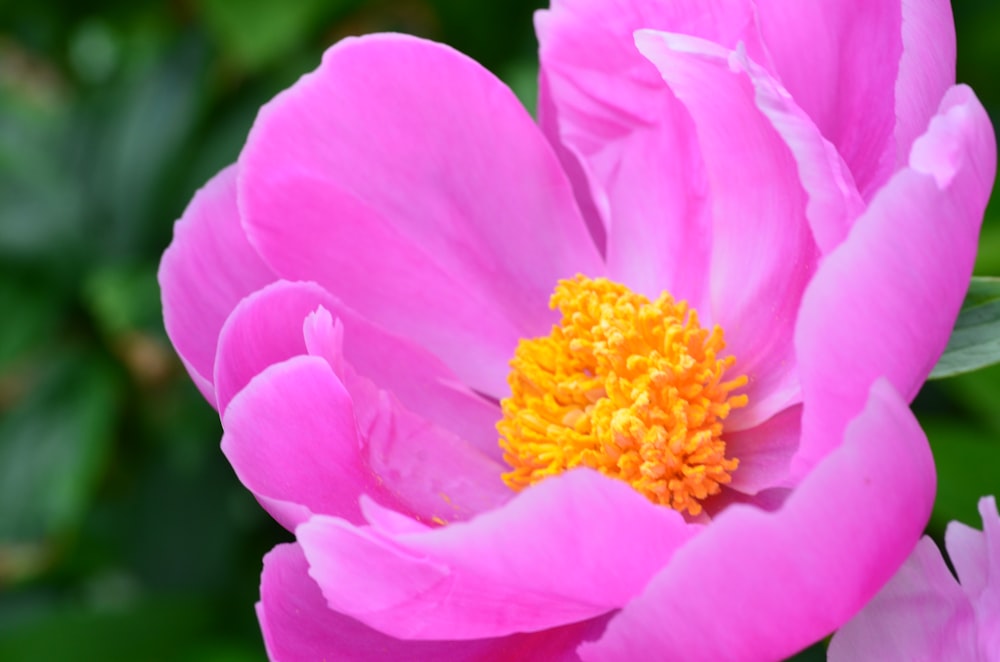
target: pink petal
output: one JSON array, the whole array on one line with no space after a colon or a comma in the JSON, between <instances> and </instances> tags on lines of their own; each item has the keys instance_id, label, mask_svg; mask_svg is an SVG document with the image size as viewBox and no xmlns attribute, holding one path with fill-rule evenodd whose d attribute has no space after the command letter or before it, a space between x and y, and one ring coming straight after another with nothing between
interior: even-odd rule
<instances>
[{"instance_id":1,"label":"pink petal","mask_svg":"<svg viewBox=\"0 0 1000 662\"><path fill-rule=\"evenodd\" d=\"M904 0L902 4L902 32L903 48L895 90L895 125L896 167L906 165L912 144L925 130L930 120L936 113L940 100L956 80L956 45L954 21L949 0Z\"/></svg>"},{"instance_id":2,"label":"pink petal","mask_svg":"<svg viewBox=\"0 0 1000 662\"><path fill-rule=\"evenodd\" d=\"M987 584L989 569L986 540L982 531L970 527L960 522L955 521L948 524L946 531L945 541L949 557L957 573L963 589L970 599L978 597Z\"/></svg>"},{"instance_id":3,"label":"pink petal","mask_svg":"<svg viewBox=\"0 0 1000 662\"><path fill-rule=\"evenodd\" d=\"M739 458L739 466L732 476L732 481L728 487L743 493L752 495L769 488L786 486L789 477L791 460L798 448L801 432L801 404L786 409L760 425L740 431L723 433L727 448L727 456Z\"/></svg>"},{"instance_id":4,"label":"pink petal","mask_svg":"<svg viewBox=\"0 0 1000 662\"><path fill-rule=\"evenodd\" d=\"M439 361L422 348L371 323L314 283L281 281L259 291L242 302L230 317L220 335L215 378L220 410L224 411L230 399L256 375L270 365L301 354L316 353L307 347L307 336L318 331L304 321L321 306L338 319L343 328L343 357L357 373L369 379L381 389L391 391L407 409L473 443L480 451L499 459L500 455L495 424L500 416L499 407L471 392Z\"/></svg>"},{"instance_id":5,"label":"pink petal","mask_svg":"<svg viewBox=\"0 0 1000 662\"><path fill-rule=\"evenodd\" d=\"M732 430L744 429L765 420L799 398L792 336L801 295L815 267L816 252L806 215L807 200L792 151L755 104L755 92L748 71L752 67L748 60L711 42L682 35L641 31L635 36L638 49L655 64L677 98L686 106L694 121L712 196L713 239L711 274L712 320L725 330L728 351L738 358L734 371L748 375L749 408L736 411L726 424Z\"/></svg>"},{"instance_id":6,"label":"pink petal","mask_svg":"<svg viewBox=\"0 0 1000 662\"><path fill-rule=\"evenodd\" d=\"M812 119L825 137L833 143L853 173L855 182L866 199L870 198L892 172L896 155L893 133L896 124L894 90L902 49L900 0L866 0L801 2L797 0L757 0L759 23L775 72L797 103Z\"/></svg>"},{"instance_id":7,"label":"pink petal","mask_svg":"<svg viewBox=\"0 0 1000 662\"><path fill-rule=\"evenodd\" d=\"M241 481L276 520L290 530L314 513L335 515L357 523L364 522L357 501L363 493L395 506L399 504L386 490L361 455L350 397L325 360L317 357L299 356L269 367L254 378L230 403L223 417L222 449Z\"/></svg>"},{"instance_id":8,"label":"pink petal","mask_svg":"<svg viewBox=\"0 0 1000 662\"><path fill-rule=\"evenodd\" d=\"M491 74L471 60L445 46L402 35L377 35L341 41L327 52L321 66L263 108L241 156L240 200L249 236L269 264L285 278L315 280L367 318L432 350L469 386L493 396L505 395L509 360L518 338L546 334L555 317L546 304L557 280L580 272L600 276L602 262L576 207L570 185L550 147L516 97Z\"/></svg>"},{"instance_id":9,"label":"pink petal","mask_svg":"<svg viewBox=\"0 0 1000 662\"><path fill-rule=\"evenodd\" d=\"M195 383L209 402L215 406L216 400L212 379L217 339L226 317L243 297L274 280L275 276L265 265L246 239L242 229L236 204L236 167L230 166L219 173L197 192L180 219L175 224L173 241L164 254L159 269L158 278L162 294L165 326L167 333Z\"/></svg>"},{"instance_id":10,"label":"pink petal","mask_svg":"<svg viewBox=\"0 0 1000 662\"><path fill-rule=\"evenodd\" d=\"M665 289L702 310L706 296L707 272L712 235L704 175L687 112L665 88L656 69L637 52L631 40L634 30L645 27L685 31L733 45L742 40L753 50L758 47L751 5L744 0L724 0L713 2L586 2L572 1L553 2L550 10L536 13L536 28L541 46L540 121L571 172L576 173L578 194L584 209L593 208L609 226L607 254L610 276L649 296L656 296Z\"/></svg>"},{"instance_id":11,"label":"pink petal","mask_svg":"<svg viewBox=\"0 0 1000 662\"><path fill-rule=\"evenodd\" d=\"M344 381L354 400L356 417L364 455L381 482L412 512L426 520L440 523L460 521L479 513L499 508L514 495L501 479L501 474L509 468L450 432L407 410L392 393L377 388L370 380L356 376L348 366Z\"/></svg>"},{"instance_id":12,"label":"pink petal","mask_svg":"<svg viewBox=\"0 0 1000 662\"><path fill-rule=\"evenodd\" d=\"M719 515L702 533L685 544L639 596L613 618L601 640L580 648L584 660L626 659L783 659L826 635L855 614L895 572L918 540L932 508L934 489L934 465L925 436L900 396L883 380L874 385L864 410L848 427L843 445L829 455L795 490L776 513L736 504Z\"/></svg>"},{"instance_id":13,"label":"pink petal","mask_svg":"<svg viewBox=\"0 0 1000 662\"><path fill-rule=\"evenodd\" d=\"M314 517L295 531L309 561L311 576L317 580L331 608L346 613L387 634L414 639L468 639L509 634L520 631L538 631L599 616L627 603L699 527L686 524L678 512L653 505L625 484L586 470L577 470L542 482L519 494L504 507L467 521L424 532L398 534L371 526L358 528L338 518Z\"/></svg>"},{"instance_id":14,"label":"pink petal","mask_svg":"<svg viewBox=\"0 0 1000 662\"><path fill-rule=\"evenodd\" d=\"M828 661L833 662L877 661L894 662L909 662L915 660L981 660L975 652L974 639L975 620L971 606L945 564L941 554L932 540L925 536L901 569L878 594L849 622L834 635L828 651Z\"/></svg>"},{"instance_id":15,"label":"pink petal","mask_svg":"<svg viewBox=\"0 0 1000 662\"><path fill-rule=\"evenodd\" d=\"M308 574L308 565L300 547L294 543L276 546L265 558L261 581L261 598L256 607L268 655L271 659L282 662L313 662L317 660L361 662L395 661L502 662L521 659L530 662L570 662L578 659L574 650L582 640L598 635L603 627L602 620L590 621L533 634L519 634L502 638L467 641L405 641L382 634L349 617L329 609L317 585Z\"/></svg>"},{"instance_id":16,"label":"pink petal","mask_svg":"<svg viewBox=\"0 0 1000 662\"><path fill-rule=\"evenodd\" d=\"M805 408L803 416L803 444L793 464L793 473L802 475L839 441L844 424L861 405L863 392L875 378L885 375L905 398L912 399L944 349L965 292L975 257L979 227L995 174L995 143L988 117L969 88L962 86L951 89L926 134L914 144L909 167L896 174L855 224L847 240L825 260L804 296L795 341L800 361Z\"/></svg>"}]
</instances>

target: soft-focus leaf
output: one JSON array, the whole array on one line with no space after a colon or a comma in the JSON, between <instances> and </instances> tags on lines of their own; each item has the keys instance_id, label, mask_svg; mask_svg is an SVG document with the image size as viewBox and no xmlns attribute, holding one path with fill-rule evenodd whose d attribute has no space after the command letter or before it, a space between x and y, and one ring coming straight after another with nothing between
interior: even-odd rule
<instances>
[{"instance_id":1,"label":"soft-focus leaf","mask_svg":"<svg viewBox=\"0 0 1000 662\"><path fill-rule=\"evenodd\" d=\"M194 643L209 630L211 622L211 605L191 599L161 599L114 609L66 609L54 610L37 618L0 629L0 660L98 660L105 662L161 661L190 659Z\"/></svg>"},{"instance_id":2,"label":"soft-focus leaf","mask_svg":"<svg viewBox=\"0 0 1000 662\"><path fill-rule=\"evenodd\" d=\"M66 260L65 251L72 249L82 236L82 190L65 165L66 151L63 142L66 128L64 114L46 104L56 104L56 100L42 103L23 98L29 91L19 90L7 92L0 88L0 259L6 261L57 257Z\"/></svg>"},{"instance_id":3,"label":"soft-focus leaf","mask_svg":"<svg viewBox=\"0 0 1000 662\"><path fill-rule=\"evenodd\" d=\"M116 415L117 379L112 369L99 358L73 356L57 359L50 372L34 390L0 421L0 549L5 544L35 540L53 535L75 525L88 508L95 486L108 458Z\"/></svg>"},{"instance_id":4,"label":"soft-focus leaf","mask_svg":"<svg viewBox=\"0 0 1000 662\"><path fill-rule=\"evenodd\" d=\"M347 2L334 0L249 0L237 3L226 0L201 0L198 4L207 26L217 37L230 55L248 69L257 69L270 63L291 51L322 24L321 19Z\"/></svg>"},{"instance_id":5,"label":"soft-focus leaf","mask_svg":"<svg viewBox=\"0 0 1000 662\"><path fill-rule=\"evenodd\" d=\"M158 286L155 269L150 265L143 267L102 267L90 275L84 284L84 298L87 306L103 331L111 336L126 332L159 327L161 317Z\"/></svg>"},{"instance_id":6,"label":"soft-focus leaf","mask_svg":"<svg viewBox=\"0 0 1000 662\"><path fill-rule=\"evenodd\" d=\"M12 362L31 349L51 342L59 315L59 298L41 284L30 281L27 276L4 270L0 272L0 308L5 320L0 326L0 375L4 372ZM0 409L4 404L0 398Z\"/></svg>"},{"instance_id":7,"label":"soft-focus leaf","mask_svg":"<svg viewBox=\"0 0 1000 662\"><path fill-rule=\"evenodd\" d=\"M975 426L958 421L954 417L922 416L921 421L931 443L938 474L938 490L931 521L931 528L941 532L949 521L958 520L977 527L981 524L976 508L979 498L985 495L1000 493L1000 473L996 470L1000 463L1000 445Z\"/></svg>"},{"instance_id":8,"label":"soft-focus leaf","mask_svg":"<svg viewBox=\"0 0 1000 662\"><path fill-rule=\"evenodd\" d=\"M948 377L976 370L1000 362L1000 278L973 278L966 299L944 353L930 376L931 379Z\"/></svg>"},{"instance_id":9,"label":"soft-focus leaf","mask_svg":"<svg viewBox=\"0 0 1000 662\"><path fill-rule=\"evenodd\" d=\"M528 111L534 115L537 115L537 87L539 67L537 61L529 59L515 62L501 73L501 77L517 96Z\"/></svg>"}]
</instances>

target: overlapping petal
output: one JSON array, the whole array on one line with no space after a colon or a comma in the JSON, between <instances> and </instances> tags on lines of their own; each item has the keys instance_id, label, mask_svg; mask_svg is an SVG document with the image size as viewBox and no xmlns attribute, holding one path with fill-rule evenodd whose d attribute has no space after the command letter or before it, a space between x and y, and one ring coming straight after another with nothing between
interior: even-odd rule
<instances>
[{"instance_id":1,"label":"overlapping petal","mask_svg":"<svg viewBox=\"0 0 1000 662\"><path fill-rule=\"evenodd\" d=\"M827 139L831 141L850 168L861 192L867 199L887 180L895 165L896 149L893 141L896 123L894 90L903 49L901 1L897 0L822 0L815 2L797 2L793 0L756 0L760 29L777 76Z\"/></svg>"},{"instance_id":2,"label":"overlapping petal","mask_svg":"<svg viewBox=\"0 0 1000 662\"><path fill-rule=\"evenodd\" d=\"M825 260L805 294L794 341L800 361L804 401L803 444L793 470L801 476L826 453L839 444L847 412L858 409L866 383L885 375L908 400L912 398L931 370L946 343L968 284L977 246L978 230L995 175L996 145L988 115L969 88L959 85L948 92L927 132L914 144L908 167L899 172L876 196L843 244Z\"/></svg>"},{"instance_id":3,"label":"overlapping petal","mask_svg":"<svg viewBox=\"0 0 1000 662\"><path fill-rule=\"evenodd\" d=\"M249 243L241 227L236 201L236 168L231 166L220 172L197 193L174 228L174 239L162 258L158 275L163 301L164 324L172 343L184 362L195 383L209 402L217 406L212 379L217 338L226 318L243 297L277 278L261 260Z\"/></svg>"},{"instance_id":4,"label":"overlapping petal","mask_svg":"<svg viewBox=\"0 0 1000 662\"><path fill-rule=\"evenodd\" d=\"M388 332L359 315L315 283L279 281L247 297L231 314L219 336L215 379L220 411L224 411L229 401L256 375L270 365L298 355L313 354L327 358L333 367L341 357L359 375L371 381L379 388L393 393L404 407L428 421L450 430L486 454L499 459L495 427L499 407L470 391L437 359L411 341ZM313 325L306 326L307 317L322 307L343 329L335 357L316 336L322 331Z\"/></svg>"},{"instance_id":5,"label":"overlapping petal","mask_svg":"<svg viewBox=\"0 0 1000 662\"><path fill-rule=\"evenodd\" d=\"M539 633L519 634L507 637L466 641L403 641L369 628L358 621L328 608L319 588L309 575L307 562L298 544L277 545L264 559L264 569L261 581L261 598L256 607L269 657L284 662L312 662L316 660L337 660L345 662L395 662L402 660L417 662L504 662L514 659L529 662L573 662L579 659L575 651L580 642L599 635L606 619L595 619Z\"/></svg>"},{"instance_id":6,"label":"overlapping petal","mask_svg":"<svg viewBox=\"0 0 1000 662\"><path fill-rule=\"evenodd\" d=\"M948 568L939 550L930 538L923 538L902 568L862 611L834 636L829 649L829 659L833 662L852 660L893 662L907 660L991 660L1000 647L1000 528L995 498L989 497L980 500L979 509L983 522L983 531L978 531L956 521L949 524L946 535L946 548L958 575L958 582Z\"/></svg>"},{"instance_id":7,"label":"overlapping petal","mask_svg":"<svg viewBox=\"0 0 1000 662\"><path fill-rule=\"evenodd\" d=\"M749 376L750 407L733 415L727 427L738 430L760 422L797 400L798 390L792 335L802 292L815 268L817 253L806 216L807 199L799 179L795 159L788 146L754 104L755 90L745 71L751 64L735 60L735 54L713 43L685 35L641 31L636 37L639 50L655 64L672 92L685 106L693 119L710 189L713 233L710 268L706 274L710 285L710 319L725 330L728 350L738 359L738 371Z\"/></svg>"},{"instance_id":8,"label":"overlapping petal","mask_svg":"<svg viewBox=\"0 0 1000 662\"><path fill-rule=\"evenodd\" d=\"M786 657L826 635L854 614L897 569L921 535L933 502L934 466L926 438L904 401L885 380L875 383L862 413L847 426L843 444L810 473L775 513L735 504L721 514L702 533L684 545L638 597L613 618L601 640L580 647L584 660L640 659L652 649L665 659L716 660L771 660Z\"/></svg>"},{"instance_id":9,"label":"overlapping petal","mask_svg":"<svg viewBox=\"0 0 1000 662\"><path fill-rule=\"evenodd\" d=\"M347 305L388 330L409 337L436 353L466 384L497 398L504 394L508 360L519 337L545 334L555 318L545 305L555 280L581 272L598 275L603 271L600 258L574 203L570 185L550 148L512 92L479 65L447 47L401 35L382 35L360 40L346 39L328 51L320 68L263 108L239 160L241 210L250 240L276 272L286 278L313 280L335 292Z\"/></svg>"},{"instance_id":10,"label":"overlapping petal","mask_svg":"<svg viewBox=\"0 0 1000 662\"><path fill-rule=\"evenodd\" d=\"M656 507L628 486L588 470L578 470L527 489L503 507L468 521L434 529L391 531L370 518L371 526L358 527L343 519L315 517L295 530L311 570L331 607L385 633L408 639L468 639L537 631L597 617L627 604L700 526L687 524L677 511Z\"/></svg>"}]
</instances>

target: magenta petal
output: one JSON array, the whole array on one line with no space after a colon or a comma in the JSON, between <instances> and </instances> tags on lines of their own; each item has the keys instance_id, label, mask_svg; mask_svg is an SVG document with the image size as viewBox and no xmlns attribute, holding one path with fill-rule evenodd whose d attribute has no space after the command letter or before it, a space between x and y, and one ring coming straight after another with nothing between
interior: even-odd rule
<instances>
[{"instance_id":1,"label":"magenta petal","mask_svg":"<svg viewBox=\"0 0 1000 662\"><path fill-rule=\"evenodd\" d=\"M828 658L829 662L908 662L916 660L980 660L975 650L975 619L971 606L945 564L941 555L932 539L922 538L913 553L900 570L878 594L846 625L835 634L829 647Z\"/></svg>"},{"instance_id":2,"label":"magenta petal","mask_svg":"<svg viewBox=\"0 0 1000 662\"><path fill-rule=\"evenodd\" d=\"M345 366L342 380L352 397L364 457L383 485L413 512L426 520L441 523L467 519L475 514L502 506L514 495L500 477L508 467L491 454L486 454L453 433L407 410L393 393L380 389L366 378L357 376L351 366ZM322 318L326 310L320 309L316 316ZM332 324L327 313L325 324Z\"/></svg>"},{"instance_id":3,"label":"magenta petal","mask_svg":"<svg viewBox=\"0 0 1000 662\"><path fill-rule=\"evenodd\" d=\"M959 522L950 523L946 532L946 545L949 557L957 572L962 588L970 600L976 601L983 612L992 611L993 616L984 620L1000 628L1000 523L995 496L981 498L978 507L983 523L983 531L975 530Z\"/></svg>"},{"instance_id":4,"label":"magenta petal","mask_svg":"<svg viewBox=\"0 0 1000 662\"><path fill-rule=\"evenodd\" d=\"M895 87L895 119L896 167L905 165L914 140L924 132L928 123L937 111L939 102L950 87L954 85L956 76L956 42L954 22L950 0L907 0L902 3L902 30L903 50Z\"/></svg>"},{"instance_id":5,"label":"magenta petal","mask_svg":"<svg viewBox=\"0 0 1000 662\"><path fill-rule=\"evenodd\" d=\"M468 639L509 634L520 631L537 631L599 616L626 604L700 527L687 524L676 511L655 506L625 484L586 470L577 470L530 487L501 508L462 523L420 533L396 534L373 527L357 527L337 518L314 517L295 531L310 563L310 574L317 580L331 608L349 614L385 633L414 639ZM597 578L601 581L584 581L580 578Z\"/></svg>"},{"instance_id":6,"label":"magenta petal","mask_svg":"<svg viewBox=\"0 0 1000 662\"><path fill-rule=\"evenodd\" d=\"M397 337L365 319L314 283L281 281L259 291L242 302L233 313L220 334L215 378L220 410L257 374L270 365L298 355L315 352L309 350L306 337L311 330L303 327L309 315L322 306L343 325L343 357L358 374L370 380L381 389L391 391L410 411L455 433L489 455L500 459L495 424L500 416L499 407L471 392L437 359L405 338Z\"/></svg>"},{"instance_id":7,"label":"magenta petal","mask_svg":"<svg viewBox=\"0 0 1000 662\"><path fill-rule=\"evenodd\" d=\"M989 560L985 536L983 532L972 528L960 522L955 521L948 524L945 540L948 555L960 580L962 588L970 598L978 597L987 584L989 573Z\"/></svg>"},{"instance_id":8,"label":"magenta petal","mask_svg":"<svg viewBox=\"0 0 1000 662\"><path fill-rule=\"evenodd\" d=\"M755 104L755 92L749 71L754 66L744 57L704 40L690 36L644 31L636 33L636 45L655 64L672 91L688 109L694 121L708 179L712 203L713 240L711 274L712 321L724 328L728 351L738 358L734 372L748 375L750 407L735 411L727 423L728 429L744 429L763 421L798 399L795 351L791 342L801 295L815 267L817 254L806 215L807 202L793 152Z\"/></svg>"},{"instance_id":9,"label":"magenta petal","mask_svg":"<svg viewBox=\"0 0 1000 662\"><path fill-rule=\"evenodd\" d=\"M801 432L801 404L786 409L770 419L756 426L740 431L724 433L728 457L739 458L739 466L733 474L729 487L745 494L753 495L765 489L776 487L786 487L790 474L791 460L798 448Z\"/></svg>"},{"instance_id":10,"label":"magenta petal","mask_svg":"<svg viewBox=\"0 0 1000 662\"><path fill-rule=\"evenodd\" d=\"M159 269L158 278L162 294L165 329L195 383L213 406L217 404L212 381L217 338L226 318L241 299L276 278L250 245L241 227L236 201L236 166L230 166L219 173L197 192L181 218L175 223L173 241L164 254Z\"/></svg>"},{"instance_id":11,"label":"magenta petal","mask_svg":"<svg viewBox=\"0 0 1000 662\"><path fill-rule=\"evenodd\" d=\"M222 449L241 481L277 521L290 530L314 513L332 514L360 524L363 520L358 503L359 496L366 494L393 505L398 503L387 494L374 473L361 456L350 397L325 360L317 357L299 356L269 367L254 378L231 402L224 415Z\"/></svg>"},{"instance_id":12,"label":"magenta petal","mask_svg":"<svg viewBox=\"0 0 1000 662\"><path fill-rule=\"evenodd\" d=\"M833 143L852 171L858 187L867 199L883 184L892 171L896 155L893 134L896 125L894 90L903 46L901 34L901 0L862 0L801 2L794 0L757 0L759 23L775 72L797 103L812 119L826 138Z\"/></svg>"},{"instance_id":13,"label":"magenta petal","mask_svg":"<svg viewBox=\"0 0 1000 662\"><path fill-rule=\"evenodd\" d=\"M581 641L599 634L604 624L600 621L589 621L535 634L520 634L502 638L467 641L407 641L394 638L372 629L352 618L329 609L318 586L308 574L308 565L300 547L294 544L278 545L265 556L257 612L269 658L282 662L314 662L318 660L350 662L421 662L506 662L510 660L524 660L528 662L571 662L578 659L574 651Z\"/></svg>"},{"instance_id":14,"label":"magenta petal","mask_svg":"<svg viewBox=\"0 0 1000 662\"><path fill-rule=\"evenodd\" d=\"M919 538L932 508L935 483L933 460L923 432L901 398L884 379L874 385L864 410L848 427L843 443L802 481L780 509L771 513L735 504L720 514L703 532L684 545L638 597L613 618L601 640L581 647L581 657L587 660L689 659L694 650L696 659L783 659L835 630L863 606L900 566Z\"/></svg>"},{"instance_id":15,"label":"magenta petal","mask_svg":"<svg viewBox=\"0 0 1000 662\"><path fill-rule=\"evenodd\" d=\"M706 317L707 275L712 236L705 179L688 113L663 84L659 73L634 47L632 34L641 27L692 33L725 44L747 43L754 54L760 51L751 3L741 0L658 2L587 2L564 0L535 15L541 63L539 111L542 126L575 177L581 205L608 223L607 254L609 276L653 298L665 289L701 310Z\"/></svg>"},{"instance_id":16,"label":"magenta petal","mask_svg":"<svg viewBox=\"0 0 1000 662\"><path fill-rule=\"evenodd\" d=\"M481 392L500 397L506 392L507 363L519 338L547 333L555 316L546 306L556 281L579 272L600 276L604 266L574 202L570 184L541 132L510 90L477 63L445 46L402 35L376 35L341 41L327 52L321 66L263 108L240 158L240 200L249 237L268 263L287 279L314 279L367 318L432 350L466 383Z\"/></svg>"},{"instance_id":17,"label":"magenta petal","mask_svg":"<svg viewBox=\"0 0 1000 662\"><path fill-rule=\"evenodd\" d=\"M943 351L966 290L977 247L978 231L995 174L996 146L988 116L969 88L960 85L949 92L926 134L914 144L909 167L900 171L876 196L847 239L824 262L804 295L795 341L800 363L804 402L802 448L793 463L793 473L801 475L839 442L844 425L861 406L864 390L877 377L886 376L907 400L913 397Z\"/></svg>"}]
</instances>

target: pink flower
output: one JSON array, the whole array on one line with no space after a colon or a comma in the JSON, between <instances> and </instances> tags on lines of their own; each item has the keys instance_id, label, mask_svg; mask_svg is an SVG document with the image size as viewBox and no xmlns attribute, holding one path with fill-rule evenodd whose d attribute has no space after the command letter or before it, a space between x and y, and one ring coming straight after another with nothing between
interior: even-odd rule
<instances>
[{"instance_id":1,"label":"pink flower","mask_svg":"<svg viewBox=\"0 0 1000 662\"><path fill-rule=\"evenodd\" d=\"M958 522L952 522L947 528L945 542L951 562L957 572L960 583L947 567L939 550L929 537L924 537L901 569L863 609L832 638L828 658L834 662L842 660L858 661L875 660L881 662L935 660L997 660L1000 655L1000 519L994 497L985 497L978 502L984 531L978 531Z\"/></svg>"},{"instance_id":2,"label":"pink flower","mask_svg":"<svg viewBox=\"0 0 1000 662\"><path fill-rule=\"evenodd\" d=\"M506 659L779 658L821 638L848 620L894 573L918 540L933 502L934 470L925 438L907 406L942 351L967 285L996 159L992 127L971 89L953 85L953 39L939 28L948 4L716 2L560 2L540 14L542 133L506 87L479 66L447 47L396 34L345 40L327 51L321 66L263 108L237 162L202 188L178 223L160 271L167 331L198 386L222 414L224 454L262 505L297 538L266 556L258 612L269 654L276 659Z\"/></svg>"}]
</instances>

